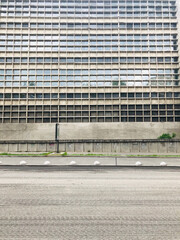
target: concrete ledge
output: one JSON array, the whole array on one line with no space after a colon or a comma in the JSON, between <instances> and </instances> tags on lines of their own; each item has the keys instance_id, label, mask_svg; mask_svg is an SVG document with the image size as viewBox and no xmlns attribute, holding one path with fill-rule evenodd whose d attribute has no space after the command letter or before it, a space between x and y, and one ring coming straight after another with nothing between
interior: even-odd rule
<instances>
[{"instance_id":1,"label":"concrete ledge","mask_svg":"<svg viewBox=\"0 0 180 240\"><path fill-rule=\"evenodd\" d=\"M171 140L165 139L166 140L160 139L124 139L126 140L118 139L81 139L71 139L69 140L59 140L59 143L96 143L147 143L145 142L158 143L156 142L162 143L169 142L167 143L178 142L180 145L180 139L169 139ZM41 144L45 143L54 144L58 143L54 140L0 140L0 144L8 143L7 144L13 143L11 144L18 143L28 143L35 144L39 143Z\"/></svg>"}]
</instances>

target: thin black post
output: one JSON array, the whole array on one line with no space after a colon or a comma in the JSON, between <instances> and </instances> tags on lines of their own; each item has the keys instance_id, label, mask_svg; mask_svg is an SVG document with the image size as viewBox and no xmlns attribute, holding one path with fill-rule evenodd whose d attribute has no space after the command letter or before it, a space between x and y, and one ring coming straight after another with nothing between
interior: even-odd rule
<instances>
[{"instance_id":1,"label":"thin black post","mask_svg":"<svg viewBox=\"0 0 180 240\"><path fill-rule=\"evenodd\" d=\"M115 164L117 167L117 157L115 157Z\"/></svg>"},{"instance_id":2,"label":"thin black post","mask_svg":"<svg viewBox=\"0 0 180 240\"><path fill-rule=\"evenodd\" d=\"M59 125L60 124L56 123L55 130L55 139L57 146L57 153L59 153Z\"/></svg>"}]
</instances>

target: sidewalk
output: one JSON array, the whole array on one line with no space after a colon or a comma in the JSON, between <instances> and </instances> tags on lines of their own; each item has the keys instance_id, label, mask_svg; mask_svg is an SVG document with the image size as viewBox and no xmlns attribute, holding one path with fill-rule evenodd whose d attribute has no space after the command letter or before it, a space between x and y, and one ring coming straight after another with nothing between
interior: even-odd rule
<instances>
[{"instance_id":1,"label":"sidewalk","mask_svg":"<svg viewBox=\"0 0 180 240\"><path fill-rule=\"evenodd\" d=\"M76 156L54 157L50 156L46 157L26 157L12 156L14 157L5 156L1 157L0 155L0 158L1 166L6 165L19 165L21 161L26 161L27 165L45 165L43 164L47 161L51 162L48 164L52 165L67 166L73 161L79 166L94 166L94 163L98 161L101 166L135 166L136 162L141 162L143 167L144 166L160 166L161 161L162 162L166 162L168 166L175 166L180 167L180 157L161 157L163 158L155 157L157 158L149 157L117 157L113 157L107 156L109 157L101 156L97 157L97 156Z\"/></svg>"}]
</instances>

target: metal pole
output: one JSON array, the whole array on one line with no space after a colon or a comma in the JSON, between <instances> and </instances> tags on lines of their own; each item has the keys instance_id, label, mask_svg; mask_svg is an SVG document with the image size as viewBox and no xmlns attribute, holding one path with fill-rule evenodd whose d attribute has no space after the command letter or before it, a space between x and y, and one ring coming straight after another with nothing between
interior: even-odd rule
<instances>
[{"instance_id":1,"label":"metal pole","mask_svg":"<svg viewBox=\"0 0 180 240\"><path fill-rule=\"evenodd\" d=\"M115 164L117 167L117 157L115 157Z\"/></svg>"},{"instance_id":2,"label":"metal pole","mask_svg":"<svg viewBox=\"0 0 180 240\"><path fill-rule=\"evenodd\" d=\"M57 147L57 153L59 153L59 125L60 124L56 123L55 130L55 139Z\"/></svg>"}]
</instances>

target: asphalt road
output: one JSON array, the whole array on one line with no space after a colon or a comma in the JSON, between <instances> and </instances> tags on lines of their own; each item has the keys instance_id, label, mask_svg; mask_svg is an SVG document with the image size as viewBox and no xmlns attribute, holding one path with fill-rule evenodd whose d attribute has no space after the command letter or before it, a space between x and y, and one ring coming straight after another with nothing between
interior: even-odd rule
<instances>
[{"instance_id":1,"label":"asphalt road","mask_svg":"<svg viewBox=\"0 0 180 240\"><path fill-rule=\"evenodd\" d=\"M64 168L44 167L14 166L6 167L1 166L0 171L0 239L37 240L45 239L76 240L166 240L180 240L180 172L179 168L146 168L142 169L136 168L110 168L106 167L94 168L88 167L84 168L78 167L72 167L68 171Z\"/></svg>"}]
</instances>

